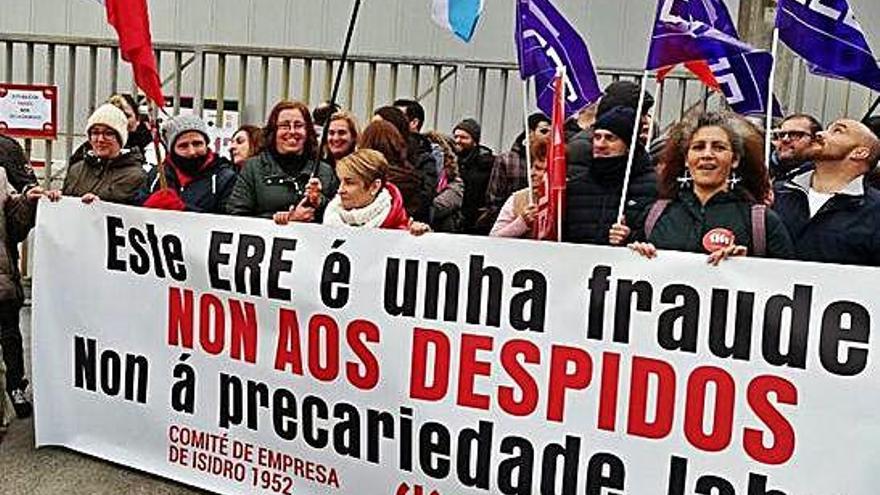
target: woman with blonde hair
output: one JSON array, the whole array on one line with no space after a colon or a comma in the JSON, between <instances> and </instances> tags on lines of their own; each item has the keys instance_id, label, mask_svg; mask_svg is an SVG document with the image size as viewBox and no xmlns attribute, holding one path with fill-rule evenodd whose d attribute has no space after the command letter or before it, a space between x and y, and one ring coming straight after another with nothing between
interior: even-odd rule
<instances>
[{"instance_id":1,"label":"woman with blonde hair","mask_svg":"<svg viewBox=\"0 0 880 495\"><path fill-rule=\"evenodd\" d=\"M324 213L323 225L408 230L415 235L420 235L431 230L426 224L412 221L403 204L403 199L397 187L387 180L389 165L382 153L369 149L361 149L341 159L337 164L336 169L339 185L336 196L329 202ZM281 226L295 220L286 212L278 212L274 217L275 222Z\"/></svg>"}]
</instances>

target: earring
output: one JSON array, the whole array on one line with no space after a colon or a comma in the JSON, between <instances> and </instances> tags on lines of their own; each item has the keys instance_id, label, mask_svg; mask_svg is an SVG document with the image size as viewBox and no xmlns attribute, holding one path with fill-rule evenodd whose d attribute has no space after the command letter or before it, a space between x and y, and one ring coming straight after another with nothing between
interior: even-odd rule
<instances>
[{"instance_id":1,"label":"earring","mask_svg":"<svg viewBox=\"0 0 880 495\"><path fill-rule=\"evenodd\" d=\"M734 190L737 184L742 181L741 177L736 172L736 170L732 170L731 174L727 180L728 185L730 190Z\"/></svg>"},{"instance_id":2,"label":"earring","mask_svg":"<svg viewBox=\"0 0 880 495\"><path fill-rule=\"evenodd\" d=\"M676 179L680 186L684 188L690 187L693 180L688 168L684 167L684 172L682 176Z\"/></svg>"}]
</instances>

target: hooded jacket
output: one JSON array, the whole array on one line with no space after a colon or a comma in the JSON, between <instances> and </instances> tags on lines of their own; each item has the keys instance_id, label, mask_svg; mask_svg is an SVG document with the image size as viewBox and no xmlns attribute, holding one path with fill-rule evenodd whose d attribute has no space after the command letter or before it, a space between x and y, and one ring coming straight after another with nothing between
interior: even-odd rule
<instances>
[{"instance_id":1,"label":"hooded jacket","mask_svg":"<svg viewBox=\"0 0 880 495\"><path fill-rule=\"evenodd\" d=\"M123 149L120 155L113 159L105 160L98 157L91 152L87 152L83 160L70 165L65 178L62 193L69 196L82 196L88 193L92 193L98 196L101 200L116 203L133 204L137 193L143 185L146 178L146 173L143 167L145 158L138 151Z\"/></svg>"},{"instance_id":2,"label":"hooded jacket","mask_svg":"<svg viewBox=\"0 0 880 495\"><path fill-rule=\"evenodd\" d=\"M168 159L164 168L168 187L176 191L184 203L186 211L223 214L224 206L237 180L237 174L233 165L229 160L211 152L207 157L205 164L194 174L190 176L182 172ZM148 174L145 182L134 201L141 206L152 194L160 189L159 172L159 167L154 167Z\"/></svg>"}]
</instances>

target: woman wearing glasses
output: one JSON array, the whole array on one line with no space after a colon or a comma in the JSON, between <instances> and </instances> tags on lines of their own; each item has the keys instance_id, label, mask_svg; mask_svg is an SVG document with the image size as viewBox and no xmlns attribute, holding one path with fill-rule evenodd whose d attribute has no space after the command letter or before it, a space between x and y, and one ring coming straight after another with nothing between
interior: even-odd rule
<instances>
[{"instance_id":1,"label":"woman wearing glasses","mask_svg":"<svg viewBox=\"0 0 880 495\"><path fill-rule=\"evenodd\" d=\"M85 152L81 160L72 162L68 169L62 191L64 195L82 197L83 202L90 203L97 199L119 203L131 204L146 177L143 154L122 148L129 138L128 120L124 112L112 104L107 103L99 107L88 119L86 130L91 150Z\"/></svg>"},{"instance_id":2,"label":"woman wearing glasses","mask_svg":"<svg viewBox=\"0 0 880 495\"><path fill-rule=\"evenodd\" d=\"M278 211L288 211L291 221L306 222L320 221L329 199L335 195L338 184L332 168L327 164L317 159L318 142L310 111L304 103L296 101L283 101L275 105L270 114L264 132L267 144L265 150L246 162L226 206L227 212L236 215L270 218Z\"/></svg>"}]
</instances>

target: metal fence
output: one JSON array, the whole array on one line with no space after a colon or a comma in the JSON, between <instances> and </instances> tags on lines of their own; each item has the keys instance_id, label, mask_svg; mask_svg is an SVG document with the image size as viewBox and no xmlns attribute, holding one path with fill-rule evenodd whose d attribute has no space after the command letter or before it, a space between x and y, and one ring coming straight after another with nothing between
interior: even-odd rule
<instances>
[{"instance_id":1,"label":"metal fence","mask_svg":"<svg viewBox=\"0 0 880 495\"><path fill-rule=\"evenodd\" d=\"M399 97L415 97L423 103L429 116L426 127L448 132L459 119L472 116L482 123L484 142L496 149L505 149L522 128L522 89L516 65L511 62L355 54L346 62L339 104L366 120L376 107ZM272 105L282 99L298 99L312 105L330 98L334 72L341 60L338 53L308 50L160 43L154 45L164 90L176 115L184 105L201 115L206 108L216 111L217 124L222 126L225 111L236 110L242 123L262 123ZM0 75L5 82L45 83L59 86L59 141L25 142L28 153L47 164L47 175L52 175L52 163L61 164L84 137L84 122L97 104L116 92L137 92L128 65L121 61L116 41L108 39L0 33ZM791 110L807 110L824 117L840 109L867 107L874 93L861 94L849 84L823 79L819 88L799 64L784 106ZM653 112L663 126L677 119L691 107L708 104L708 94L701 84L685 73L672 73ZM598 69L602 85L621 78L637 80L641 70L605 67Z\"/></svg>"}]
</instances>

